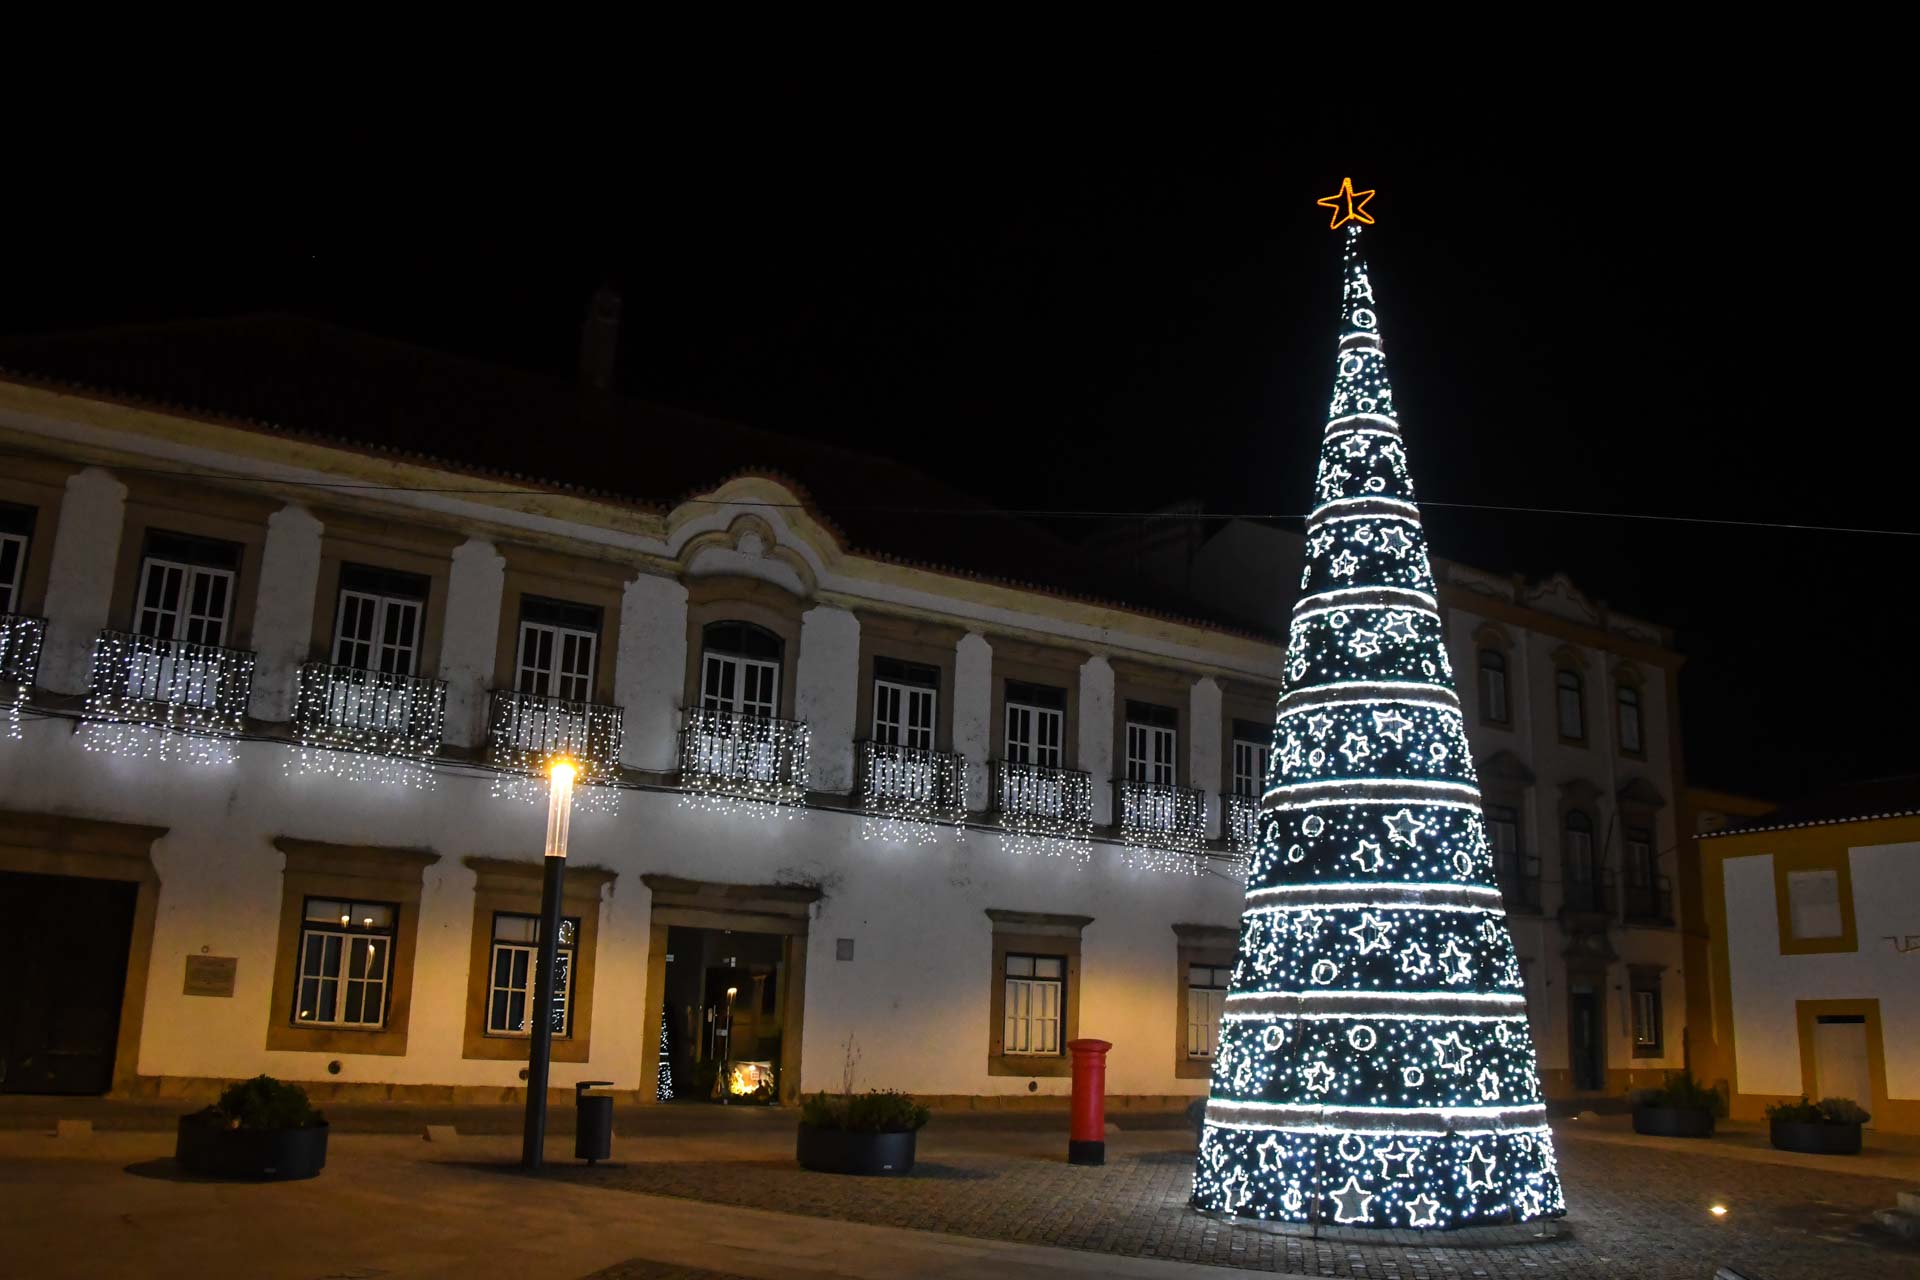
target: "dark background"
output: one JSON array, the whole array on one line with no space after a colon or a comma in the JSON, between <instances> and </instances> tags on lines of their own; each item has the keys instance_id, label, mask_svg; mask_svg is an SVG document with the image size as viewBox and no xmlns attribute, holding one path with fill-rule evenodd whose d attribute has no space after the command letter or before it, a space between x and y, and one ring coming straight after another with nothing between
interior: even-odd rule
<instances>
[{"instance_id":1,"label":"dark background","mask_svg":"<svg viewBox=\"0 0 1920 1280\"><path fill-rule=\"evenodd\" d=\"M1314 202L1348 173L1378 194L1369 246L1398 402L1435 551L1477 566L1537 575L1564 569L1591 596L1674 627L1688 661L1681 680L1686 759L1693 782L1783 799L1833 781L1920 770L1912 732L1916 538L1451 508L1456 503L1889 529L1920 529L1909 494L1904 299L1913 270L1876 114L1862 103L1716 96L1641 111L1528 101L1466 119L1193 103L1121 88L1039 99L815 82L653 83L597 114L598 127L446 112L303 120L265 106L40 136L43 181L7 197L0 334L281 308L453 351L571 376L586 298L607 281L626 299L619 386L631 393L899 458L1008 508L1137 512L1196 497L1211 511L1285 516L1303 511L1330 385L1338 287L1336 239Z\"/></svg>"}]
</instances>

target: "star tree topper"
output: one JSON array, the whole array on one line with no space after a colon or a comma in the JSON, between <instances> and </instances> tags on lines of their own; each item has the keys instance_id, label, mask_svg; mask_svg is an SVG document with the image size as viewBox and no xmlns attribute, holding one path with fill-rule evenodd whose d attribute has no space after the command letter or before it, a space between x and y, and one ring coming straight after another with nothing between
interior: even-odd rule
<instances>
[{"instance_id":1,"label":"star tree topper","mask_svg":"<svg viewBox=\"0 0 1920 1280\"><path fill-rule=\"evenodd\" d=\"M1335 211L1329 227L1337 229L1350 220L1366 225L1374 224L1375 219L1365 211L1366 205L1375 194L1375 190L1355 191L1350 177L1343 178L1340 190L1334 194L1317 200L1315 204Z\"/></svg>"}]
</instances>

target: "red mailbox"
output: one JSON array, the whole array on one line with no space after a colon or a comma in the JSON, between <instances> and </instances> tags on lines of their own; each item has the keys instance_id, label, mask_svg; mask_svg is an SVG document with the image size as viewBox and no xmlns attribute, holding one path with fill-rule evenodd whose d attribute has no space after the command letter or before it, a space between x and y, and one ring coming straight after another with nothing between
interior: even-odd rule
<instances>
[{"instance_id":1,"label":"red mailbox","mask_svg":"<svg viewBox=\"0 0 1920 1280\"><path fill-rule=\"evenodd\" d=\"M1103 1165L1105 1153L1104 1090L1105 1058L1112 1046L1110 1042L1096 1039L1075 1039L1066 1044L1072 1056L1072 1082L1069 1163L1079 1165Z\"/></svg>"}]
</instances>

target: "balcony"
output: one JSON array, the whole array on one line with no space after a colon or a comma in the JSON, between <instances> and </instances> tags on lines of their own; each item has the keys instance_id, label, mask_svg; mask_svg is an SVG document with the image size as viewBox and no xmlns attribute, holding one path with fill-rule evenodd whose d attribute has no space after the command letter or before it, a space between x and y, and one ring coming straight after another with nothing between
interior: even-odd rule
<instances>
[{"instance_id":1,"label":"balcony","mask_svg":"<svg viewBox=\"0 0 1920 1280\"><path fill-rule=\"evenodd\" d=\"M511 772L540 776L554 759L565 756L575 764L580 784L606 784L618 779L624 715L621 707L497 689L491 693L488 754L494 764Z\"/></svg>"},{"instance_id":2,"label":"balcony","mask_svg":"<svg viewBox=\"0 0 1920 1280\"><path fill-rule=\"evenodd\" d=\"M1250 858L1259 845L1260 802L1258 797L1229 793L1222 793L1223 834L1229 851L1237 861L1244 862Z\"/></svg>"},{"instance_id":3,"label":"balcony","mask_svg":"<svg viewBox=\"0 0 1920 1280\"><path fill-rule=\"evenodd\" d=\"M243 730L256 656L250 651L108 630L101 632L95 643L86 715L91 721L138 725L204 736L233 737Z\"/></svg>"},{"instance_id":4,"label":"balcony","mask_svg":"<svg viewBox=\"0 0 1920 1280\"><path fill-rule=\"evenodd\" d=\"M295 737L305 746L425 762L433 757L441 744L444 721L446 686L441 680L314 662L300 667L294 722Z\"/></svg>"},{"instance_id":5,"label":"balcony","mask_svg":"<svg viewBox=\"0 0 1920 1280\"><path fill-rule=\"evenodd\" d=\"M0 614L0 684L30 686L34 683L46 625L44 619L16 614Z\"/></svg>"},{"instance_id":6,"label":"balcony","mask_svg":"<svg viewBox=\"0 0 1920 1280\"><path fill-rule=\"evenodd\" d=\"M1649 882L1637 882L1630 880L1624 885L1623 902L1625 919L1630 922L1644 924L1673 925L1671 882L1664 876L1656 876Z\"/></svg>"},{"instance_id":7,"label":"balcony","mask_svg":"<svg viewBox=\"0 0 1920 1280\"><path fill-rule=\"evenodd\" d=\"M680 785L686 793L719 801L740 800L776 805L803 806L806 796L810 731L806 723L720 710L688 710L681 738Z\"/></svg>"},{"instance_id":8,"label":"balcony","mask_svg":"<svg viewBox=\"0 0 1920 1280\"><path fill-rule=\"evenodd\" d=\"M1614 913L1611 879L1603 872L1580 877L1568 876L1563 885L1562 915L1610 916Z\"/></svg>"},{"instance_id":9,"label":"balcony","mask_svg":"<svg viewBox=\"0 0 1920 1280\"><path fill-rule=\"evenodd\" d=\"M1507 911L1538 913L1541 909L1541 866L1539 857L1515 852L1496 853L1496 877Z\"/></svg>"},{"instance_id":10,"label":"balcony","mask_svg":"<svg viewBox=\"0 0 1920 1280\"><path fill-rule=\"evenodd\" d=\"M1062 841L1075 856L1084 857L1089 853L1092 830L1092 776L1086 772L1036 764L1002 760L994 764L992 788L993 803L1003 828L1015 837L1016 846L1033 841Z\"/></svg>"},{"instance_id":11,"label":"balcony","mask_svg":"<svg viewBox=\"0 0 1920 1280\"><path fill-rule=\"evenodd\" d=\"M1118 823L1123 843L1131 849L1199 855L1204 851L1206 836L1205 793L1198 789L1170 784L1122 779L1114 782Z\"/></svg>"},{"instance_id":12,"label":"balcony","mask_svg":"<svg viewBox=\"0 0 1920 1280\"><path fill-rule=\"evenodd\" d=\"M959 825L966 817L965 757L954 753L864 740L860 745L860 804L867 814L911 827L924 838L930 838L937 824Z\"/></svg>"}]
</instances>

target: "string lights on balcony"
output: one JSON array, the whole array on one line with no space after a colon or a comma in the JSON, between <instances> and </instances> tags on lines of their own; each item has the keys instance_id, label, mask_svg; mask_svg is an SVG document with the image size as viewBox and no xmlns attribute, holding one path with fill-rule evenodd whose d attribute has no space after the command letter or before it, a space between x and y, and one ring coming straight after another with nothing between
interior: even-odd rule
<instances>
[{"instance_id":1,"label":"string lights on balcony","mask_svg":"<svg viewBox=\"0 0 1920 1280\"><path fill-rule=\"evenodd\" d=\"M5 737L20 739L20 714L28 699L36 674L45 626L44 620L20 615L0 614L0 701L4 702L6 718Z\"/></svg>"},{"instance_id":2,"label":"string lights on balcony","mask_svg":"<svg viewBox=\"0 0 1920 1280\"><path fill-rule=\"evenodd\" d=\"M250 651L104 630L96 640L85 717L88 722L84 742L86 749L143 758L184 759L198 763L230 763L234 757L232 739L243 731L255 659Z\"/></svg>"},{"instance_id":3,"label":"string lights on balcony","mask_svg":"<svg viewBox=\"0 0 1920 1280\"><path fill-rule=\"evenodd\" d=\"M287 762L287 772L320 773L354 780L430 788L436 779L430 764L442 741L445 712L445 683L427 678L311 662L300 669L293 730L301 746Z\"/></svg>"},{"instance_id":4,"label":"string lights on balcony","mask_svg":"<svg viewBox=\"0 0 1920 1280\"><path fill-rule=\"evenodd\" d=\"M1001 761L996 765L995 796L1003 831L1002 844L1009 851L1026 855L1060 857L1081 865L1091 860L1092 812L1091 776L1084 772L1023 762Z\"/></svg>"},{"instance_id":5,"label":"string lights on balcony","mask_svg":"<svg viewBox=\"0 0 1920 1280\"><path fill-rule=\"evenodd\" d=\"M776 812L787 818L805 815L810 733L806 723L713 709L688 710L681 742L680 777L682 803L722 812L767 816Z\"/></svg>"},{"instance_id":6,"label":"string lights on balcony","mask_svg":"<svg viewBox=\"0 0 1920 1280\"><path fill-rule=\"evenodd\" d=\"M1205 854L1206 822L1204 793L1197 789L1170 784L1128 779L1116 782L1116 796L1120 809L1120 831L1128 865L1134 868L1186 874L1202 874L1208 869Z\"/></svg>"},{"instance_id":7,"label":"string lights on balcony","mask_svg":"<svg viewBox=\"0 0 1920 1280\"><path fill-rule=\"evenodd\" d=\"M862 826L863 838L922 844L937 843L945 828L964 834L965 802L965 757L955 753L870 741L862 742L860 804L866 816Z\"/></svg>"},{"instance_id":8,"label":"string lights on balcony","mask_svg":"<svg viewBox=\"0 0 1920 1280\"><path fill-rule=\"evenodd\" d=\"M488 749L489 759L499 770L492 783L493 796L544 805L548 799L547 770L555 759L566 758L576 768L575 807L592 812L611 813L618 811L620 758L624 715L620 707L496 689L491 700Z\"/></svg>"}]
</instances>

